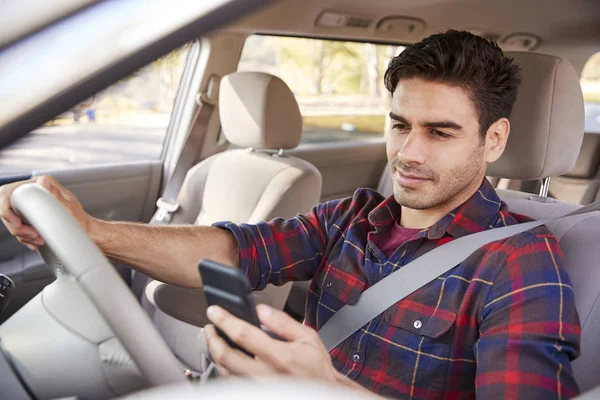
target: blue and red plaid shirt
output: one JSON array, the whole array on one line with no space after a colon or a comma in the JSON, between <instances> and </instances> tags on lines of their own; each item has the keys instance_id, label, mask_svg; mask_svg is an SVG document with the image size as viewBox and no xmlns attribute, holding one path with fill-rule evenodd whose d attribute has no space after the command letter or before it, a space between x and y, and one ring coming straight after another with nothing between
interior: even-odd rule
<instances>
[{"instance_id":1,"label":"blue and red plaid shirt","mask_svg":"<svg viewBox=\"0 0 600 400\"><path fill-rule=\"evenodd\" d=\"M335 368L365 387L384 396L418 399L459 399L570 398L579 391L570 364L579 354L580 327L570 280L563 267L562 254L556 239L546 227L539 228L484 246L456 267L397 303L330 352ZM241 268L245 271L255 289L260 290L269 283L281 285L289 281L312 280L306 306L305 323L318 330L342 305L355 303L362 292L394 271L435 247L462 236L485 230L527 221L527 217L510 213L489 182L485 179L479 190L466 202L434 224L398 247L389 259L374 244L374 238L394 231L391 227L399 220L401 208L392 197L387 199L372 190L360 189L350 198L319 204L311 212L288 220L277 219L252 225L222 222L215 225L233 232L239 244Z\"/></svg>"}]
</instances>

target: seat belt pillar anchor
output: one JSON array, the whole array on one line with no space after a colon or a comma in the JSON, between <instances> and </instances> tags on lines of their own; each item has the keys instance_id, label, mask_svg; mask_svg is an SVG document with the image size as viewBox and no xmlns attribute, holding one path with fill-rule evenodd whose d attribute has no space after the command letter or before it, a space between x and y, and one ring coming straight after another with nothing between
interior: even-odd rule
<instances>
[{"instance_id":1,"label":"seat belt pillar anchor","mask_svg":"<svg viewBox=\"0 0 600 400\"><path fill-rule=\"evenodd\" d=\"M207 82L207 86L205 91L202 91L196 95L196 102L198 106L205 104L216 106L218 102L220 81L221 80L219 76L213 73L209 78Z\"/></svg>"},{"instance_id":2,"label":"seat belt pillar anchor","mask_svg":"<svg viewBox=\"0 0 600 400\"><path fill-rule=\"evenodd\" d=\"M158 210L156 214L156 220L163 222L170 222L172 216L180 207L178 203L171 203L167 201L163 200L163 198L159 198L156 203Z\"/></svg>"}]
</instances>

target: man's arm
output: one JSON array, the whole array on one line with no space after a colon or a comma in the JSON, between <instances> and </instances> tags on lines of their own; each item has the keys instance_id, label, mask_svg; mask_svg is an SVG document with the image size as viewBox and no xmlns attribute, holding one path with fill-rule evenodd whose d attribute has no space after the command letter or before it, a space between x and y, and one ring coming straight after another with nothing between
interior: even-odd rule
<instances>
[{"instance_id":1,"label":"man's arm","mask_svg":"<svg viewBox=\"0 0 600 400\"><path fill-rule=\"evenodd\" d=\"M38 183L47 189L62 203L107 256L130 265L141 272L161 281L188 287L200 287L201 283L197 268L197 261L201 258L207 258L229 265L237 266L239 262L237 242L231 233L218 228L197 226L154 226L142 224L119 222L108 222L95 219L85 212L77 198L49 175L0 187L0 218L10 232L21 242L33 250L45 243L37 231L30 226L23 223L15 213L10 204L10 196L17 187L27 183Z\"/></svg>"},{"instance_id":2,"label":"man's arm","mask_svg":"<svg viewBox=\"0 0 600 400\"><path fill-rule=\"evenodd\" d=\"M578 388L572 372L571 363L579 354L580 329L578 316L575 308L574 293L568 277L562 265L562 256L556 239L550 234L528 235L528 239L511 248L505 264L501 268L492 286L482 311L480 329L481 335L474 348L477 360L476 390L478 399L559 398L570 398L577 394Z\"/></svg>"},{"instance_id":3,"label":"man's arm","mask_svg":"<svg viewBox=\"0 0 600 400\"><path fill-rule=\"evenodd\" d=\"M304 281L312 279L315 272L327 257L326 250L328 240L327 225L338 216L336 212L329 209L345 210L351 198L340 201L333 201L317 205L309 212L305 214L299 214L290 219L276 218L267 222L259 222L255 224L236 224L228 222L219 222L214 226L227 230L233 234L238 245L239 259L239 266L249 278L251 289L256 290L263 290L267 284L282 285L290 281Z\"/></svg>"},{"instance_id":4,"label":"man's arm","mask_svg":"<svg viewBox=\"0 0 600 400\"><path fill-rule=\"evenodd\" d=\"M238 268L239 260L237 243L233 235L227 231L215 227L199 226L177 226L141 224L95 220L90 226L89 234L103 252L109 257L117 261L128 264L138 271L160 281L186 287L196 288L202 286L197 267L198 259L205 258Z\"/></svg>"}]
</instances>

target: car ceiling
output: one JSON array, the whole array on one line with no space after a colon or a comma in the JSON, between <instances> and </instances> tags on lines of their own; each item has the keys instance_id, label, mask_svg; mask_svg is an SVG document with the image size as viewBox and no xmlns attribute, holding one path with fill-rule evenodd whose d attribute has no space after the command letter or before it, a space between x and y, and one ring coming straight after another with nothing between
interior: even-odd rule
<instances>
[{"instance_id":1,"label":"car ceiling","mask_svg":"<svg viewBox=\"0 0 600 400\"><path fill-rule=\"evenodd\" d=\"M534 51L566 57L579 72L589 57L600 50L600 3L596 0L417 0L379 0L367 2L363 0L280 0L231 26L227 30L248 33L260 33L339 38L375 41L407 43L415 42L431 34L450 29L466 29L502 40L507 35L517 33L530 33L540 38L540 44ZM407 35L400 37L376 29L378 22L390 16L401 16L421 19L425 24L424 30L417 35ZM316 21L324 11L336 11L358 16L373 17L374 22L369 28L325 27L316 26Z\"/></svg>"}]
</instances>

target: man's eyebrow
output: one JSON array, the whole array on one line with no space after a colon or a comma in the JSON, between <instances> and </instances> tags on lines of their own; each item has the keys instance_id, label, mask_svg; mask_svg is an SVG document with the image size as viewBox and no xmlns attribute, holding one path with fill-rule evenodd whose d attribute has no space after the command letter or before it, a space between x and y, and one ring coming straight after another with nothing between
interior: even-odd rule
<instances>
[{"instance_id":1,"label":"man's eyebrow","mask_svg":"<svg viewBox=\"0 0 600 400\"><path fill-rule=\"evenodd\" d=\"M460 131L464 128L462 126L452 121L447 120L443 120L441 121L433 121L424 123L423 126L430 128L444 128Z\"/></svg>"},{"instance_id":2,"label":"man's eyebrow","mask_svg":"<svg viewBox=\"0 0 600 400\"><path fill-rule=\"evenodd\" d=\"M410 125L406 119L401 116L398 115L393 113L394 112L390 112L389 115L389 117L393 120L404 123L405 124Z\"/></svg>"},{"instance_id":3,"label":"man's eyebrow","mask_svg":"<svg viewBox=\"0 0 600 400\"><path fill-rule=\"evenodd\" d=\"M442 128L451 129L459 131L463 130L463 127L459 124L455 122L448 120L442 120L440 121L430 121L423 124L423 126L430 128ZM405 118L390 111L389 117L393 120L409 125L411 125Z\"/></svg>"}]
</instances>

